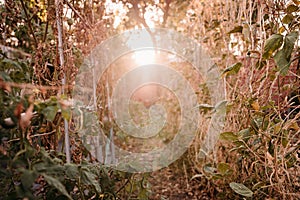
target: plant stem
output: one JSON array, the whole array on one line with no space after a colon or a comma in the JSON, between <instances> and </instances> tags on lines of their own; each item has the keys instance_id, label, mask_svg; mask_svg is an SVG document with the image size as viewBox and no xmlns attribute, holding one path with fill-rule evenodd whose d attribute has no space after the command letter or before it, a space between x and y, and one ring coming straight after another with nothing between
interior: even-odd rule
<instances>
[{"instance_id":1,"label":"plant stem","mask_svg":"<svg viewBox=\"0 0 300 200\"><path fill-rule=\"evenodd\" d=\"M64 58L62 34L62 26L60 14L60 10L61 0L57 0L55 1L56 7L56 19L58 35L58 47L60 62L63 72L62 85L62 94L66 93L64 88L66 80L66 76L64 68ZM71 163L70 154L69 138L68 127L69 127L68 122L65 118L64 120L64 124L65 140L65 147L66 159L67 163Z\"/></svg>"}]
</instances>

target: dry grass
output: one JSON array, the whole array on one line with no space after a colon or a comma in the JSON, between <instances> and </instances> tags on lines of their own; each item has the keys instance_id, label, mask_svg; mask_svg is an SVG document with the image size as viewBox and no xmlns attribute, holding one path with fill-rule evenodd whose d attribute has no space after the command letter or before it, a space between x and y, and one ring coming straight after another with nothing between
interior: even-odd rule
<instances>
[{"instance_id":1,"label":"dry grass","mask_svg":"<svg viewBox=\"0 0 300 200\"><path fill-rule=\"evenodd\" d=\"M256 67L257 62L262 60L263 47L266 40L272 33L277 32L282 23L279 19L277 14L278 10L283 11L285 6L284 1L277 1L277 8L273 1L250 1L246 0L230 1L223 1L219 0L203 1L194 0L188 5L186 10L170 13L169 20L173 20L183 13L185 18L185 23L178 23L173 26L200 42L218 65L221 71L237 62L242 62L242 67L237 75L224 78L226 99L229 103L224 131L232 132L240 136L238 141L220 141L212 155L204 160L199 160L198 155L208 124L205 120L188 153L180 161L170 167L185 184L200 185L192 190L202 190L206 197L213 199L217 198L240 199L229 186L229 182L238 182L244 184L253 191L255 199L299 199L300 181L299 135L300 131L299 117L299 62L294 62L286 76L279 75L272 59L267 60L265 65L261 70ZM99 107L99 118L107 132L114 124L110 121L112 117L107 104L108 99L119 75L117 74L113 77L106 75L112 72L108 72L99 83L97 90ZM61 68L54 64L54 70L59 72L56 80L51 75L45 64L41 65L37 63L45 63L42 51L47 47L39 47L35 56L35 73L37 84L60 85ZM88 37L84 38L85 33L81 33L82 25L77 27L78 40L82 39L79 47L84 54L88 54L97 42L102 41L107 37L108 30L104 30L102 21L99 28L86 30ZM219 163L227 163L232 171L227 175L215 178L215 174L208 174L204 166L217 167ZM73 82L76 71L74 56L71 49L72 45L68 43L68 68L69 80ZM129 140L119 144L129 149L137 148L133 143L148 150L148 146L138 141ZM170 119L166 129L170 132L176 131L178 120ZM199 101L203 101L203 91L196 86L200 83L191 81L192 85L199 91ZM177 70L185 68L189 74L192 70L186 64L176 63ZM243 27L242 33L227 34L237 26ZM242 138L240 130L249 130L248 138ZM190 179L194 174L203 174L202 178ZM93 31L100 34L92 40ZM263 20L266 14L269 14L270 20ZM170 112L176 108L169 104ZM274 23L274 27L270 29L270 21ZM167 179L172 183L177 181L175 176L175 180ZM192 75L190 80L197 80ZM165 186L170 189L173 185ZM187 12L190 8L194 12ZM163 173L168 175L169 171ZM125 73L125 70L118 73ZM168 140L172 139L171 135ZM139 104L135 106L143 106Z\"/></svg>"}]
</instances>

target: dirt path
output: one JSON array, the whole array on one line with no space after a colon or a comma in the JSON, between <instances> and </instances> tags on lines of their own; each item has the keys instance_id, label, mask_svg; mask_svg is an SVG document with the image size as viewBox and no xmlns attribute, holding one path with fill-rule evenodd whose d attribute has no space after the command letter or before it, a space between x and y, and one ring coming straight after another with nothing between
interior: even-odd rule
<instances>
[{"instance_id":1,"label":"dirt path","mask_svg":"<svg viewBox=\"0 0 300 200\"><path fill-rule=\"evenodd\" d=\"M200 183L196 180L191 180L192 174L186 171L190 169L186 169L181 161L177 161L177 162L168 167L152 173L149 179L151 186L152 194L150 197L151 200L191 200L206 199L210 199L205 191L205 188L200 189Z\"/></svg>"}]
</instances>

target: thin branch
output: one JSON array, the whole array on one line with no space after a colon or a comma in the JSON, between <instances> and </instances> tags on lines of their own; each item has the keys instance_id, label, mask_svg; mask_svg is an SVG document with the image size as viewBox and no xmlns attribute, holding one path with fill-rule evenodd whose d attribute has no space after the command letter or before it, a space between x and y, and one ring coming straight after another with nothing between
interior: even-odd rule
<instances>
[{"instance_id":1,"label":"thin branch","mask_svg":"<svg viewBox=\"0 0 300 200\"><path fill-rule=\"evenodd\" d=\"M10 53L10 52L18 54L28 58L31 58L32 57L31 54L29 54L21 50L13 48L8 46L2 45L0 43L0 48L3 53Z\"/></svg>"},{"instance_id":2,"label":"thin branch","mask_svg":"<svg viewBox=\"0 0 300 200\"><path fill-rule=\"evenodd\" d=\"M71 3L66 0L64 0L65 2L69 7L82 21L89 29L92 29L92 26L87 22L86 21L80 14L73 6Z\"/></svg>"},{"instance_id":3,"label":"thin branch","mask_svg":"<svg viewBox=\"0 0 300 200\"><path fill-rule=\"evenodd\" d=\"M43 39L43 42L45 42L47 38L48 29L49 23L48 16L47 14L47 19L45 31ZM49 0L47 0L47 3L48 9L50 5Z\"/></svg>"},{"instance_id":4,"label":"thin branch","mask_svg":"<svg viewBox=\"0 0 300 200\"><path fill-rule=\"evenodd\" d=\"M127 179L125 183L121 186L115 194L117 194L129 183L130 179Z\"/></svg>"},{"instance_id":5,"label":"thin branch","mask_svg":"<svg viewBox=\"0 0 300 200\"><path fill-rule=\"evenodd\" d=\"M151 30L151 29L146 22L144 17L140 17L139 13L138 2L137 0L134 0L133 4L132 2L133 8L132 6L135 16L135 17L138 23L141 23L149 34L150 34L151 39L153 43L153 46L156 47L157 45L156 40L154 34ZM143 14L144 16L144 13Z\"/></svg>"},{"instance_id":6,"label":"thin branch","mask_svg":"<svg viewBox=\"0 0 300 200\"><path fill-rule=\"evenodd\" d=\"M170 4L172 0L165 0L166 5L165 5L164 9L163 24L162 24L164 28L166 25L166 23L169 16L169 12Z\"/></svg>"},{"instance_id":7,"label":"thin branch","mask_svg":"<svg viewBox=\"0 0 300 200\"><path fill-rule=\"evenodd\" d=\"M33 30L31 23L31 19L30 19L26 9L26 7L23 1L24 0L21 0L21 4L25 14L27 23L28 23L29 28L32 35L34 39L35 45L36 48L38 45L38 43Z\"/></svg>"},{"instance_id":8,"label":"thin branch","mask_svg":"<svg viewBox=\"0 0 300 200\"><path fill-rule=\"evenodd\" d=\"M39 134L31 135L30 138L38 137L50 135L56 132L56 130L53 130L53 131L41 134ZM15 138L13 139L12 139L6 142L10 143L13 142L18 141L21 139L19 138Z\"/></svg>"},{"instance_id":9,"label":"thin branch","mask_svg":"<svg viewBox=\"0 0 300 200\"><path fill-rule=\"evenodd\" d=\"M135 16L136 20L140 23L148 30L149 30L151 33L150 28L143 17L140 17L139 12L138 3L139 2L135 0L133 4L132 3L133 7L132 6Z\"/></svg>"},{"instance_id":10,"label":"thin branch","mask_svg":"<svg viewBox=\"0 0 300 200\"><path fill-rule=\"evenodd\" d=\"M63 88L64 89L69 89L73 86L69 85L57 86L48 86L38 85L34 85L26 83L22 83L8 82L1 81L0 84L0 85L4 85L10 87L14 87L22 89L31 89L33 90L38 89L42 91L47 90L54 90L59 91Z\"/></svg>"}]
</instances>

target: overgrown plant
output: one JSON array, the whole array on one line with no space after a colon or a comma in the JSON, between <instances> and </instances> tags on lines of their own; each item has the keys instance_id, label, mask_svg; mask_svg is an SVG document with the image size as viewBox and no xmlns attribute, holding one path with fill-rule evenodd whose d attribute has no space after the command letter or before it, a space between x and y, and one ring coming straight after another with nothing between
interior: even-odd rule
<instances>
[{"instance_id":1,"label":"overgrown plant","mask_svg":"<svg viewBox=\"0 0 300 200\"><path fill-rule=\"evenodd\" d=\"M287 5L282 2L262 2L245 4L250 11L248 19L245 13L245 22L228 31L229 35L237 36L237 44L247 48L239 52L242 56L236 56L236 63L226 68L222 74L227 79L228 94L231 101L228 105L226 132L221 133L219 148L211 162L202 164L201 173L194 176L195 179L205 178L209 183L217 185L213 192L216 198L227 198L238 199L242 196L257 199L274 198L295 199L300 197L299 191L300 181L299 176L300 164L299 149L300 117L299 110L300 106L299 101L299 25L299 1L292 1ZM267 40L261 40L267 34Z\"/></svg>"}]
</instances>

